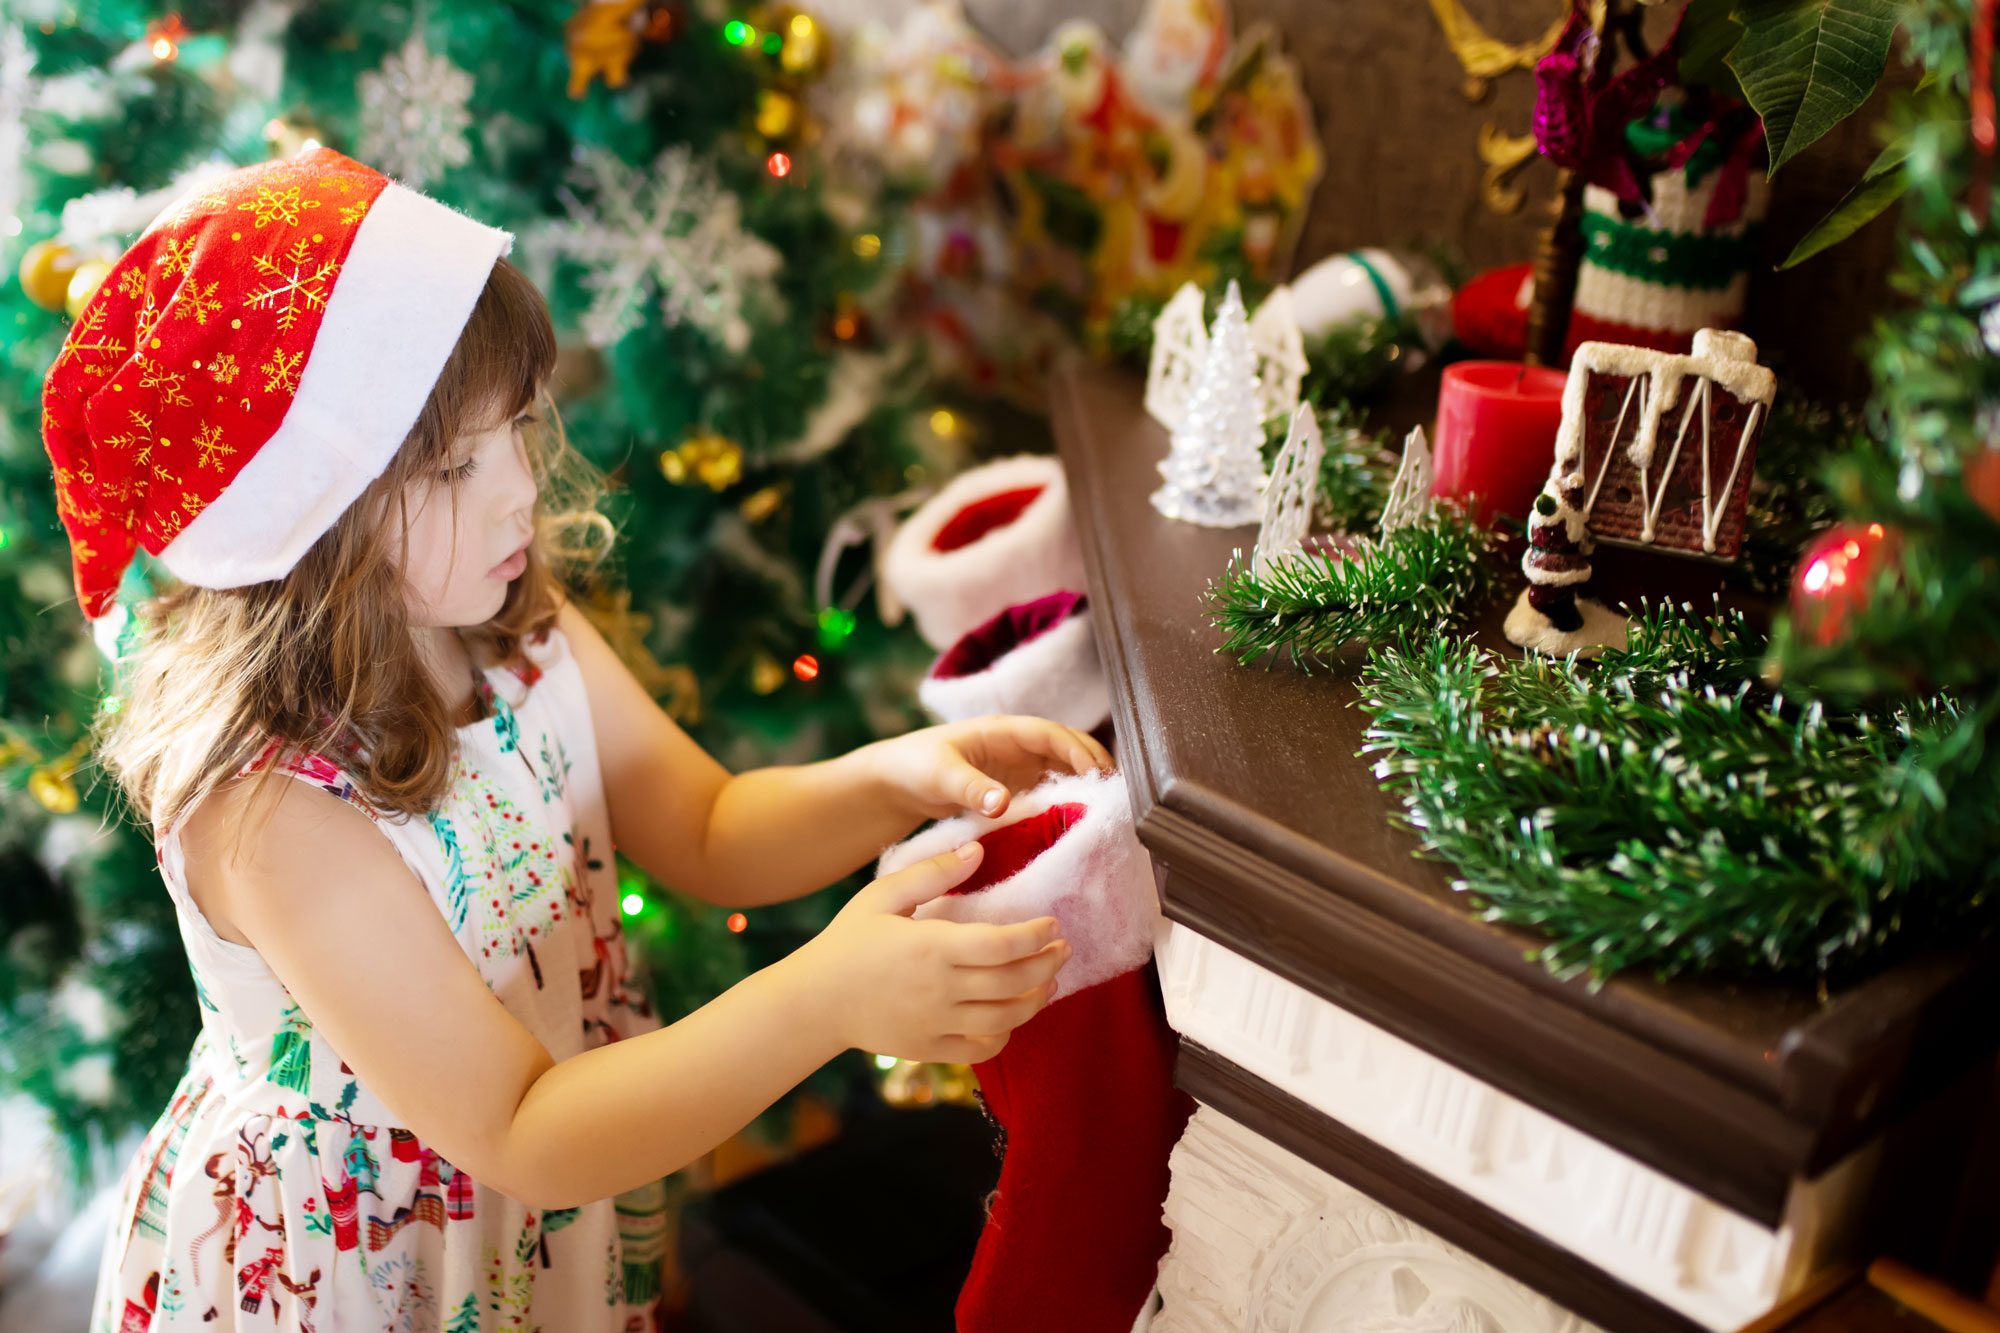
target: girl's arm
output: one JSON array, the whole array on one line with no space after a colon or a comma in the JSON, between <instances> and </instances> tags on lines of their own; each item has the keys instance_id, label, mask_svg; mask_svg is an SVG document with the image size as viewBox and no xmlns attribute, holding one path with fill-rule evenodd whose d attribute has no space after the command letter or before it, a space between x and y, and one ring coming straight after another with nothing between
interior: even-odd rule
<instances>
[{"instance_id":1,"label":"girl's arm","mask_svg":"<svg viewBox=\"0 0 2000 1333\"><path fill-rule=\"evenodd\" d=\"M852 1044L922 1059L969 1061L990 1058L1010 1030L1040 1008L1067 949L1050 918L1006 927L910 920L909 911L969 876L979 859L947 854L870 885L813 942L674 1025L558 1061L494 997L418 881L364 815L326 792L283 778L259 804L242 856L224 855L234 821L249 816L243 787L206 800L186 827L188 883L220 934L247 939L333 1050L420 1139L482 1182L534 1207L570 1206L615 1194L675 1171L732 1134L821 1064Z\"/></svg>"},{"instance_id":2,"label":"girl's arm","mask_svg":"<svg viewBox=\"0 0 2000 1333\"><path fill-rule=\"evenodd\" d=\"M615 846L659 882L707 901L728 906L756 906L790 900L840 880L927 820L969 809L999 814L1013 789L1025 788L1051 767L1077 771L1110 766L1110 756L1090 737L1037 718L995 718L923 730L819 763L766 768L731 776L662 711L574 604L564 604L558 619L585 678Z\"/></svg>"}]
</instances>

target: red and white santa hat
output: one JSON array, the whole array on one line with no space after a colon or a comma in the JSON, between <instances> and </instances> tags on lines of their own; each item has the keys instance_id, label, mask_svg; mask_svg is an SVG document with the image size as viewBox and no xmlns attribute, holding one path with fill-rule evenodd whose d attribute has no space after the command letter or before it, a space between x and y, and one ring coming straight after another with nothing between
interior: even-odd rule
<instances>
[{"instance_id":1,"label":"red and white santa hat","mask_svg":"<svg viewBox=\"0 0 2000 1333\"><path fill-rule=\"evenodd\" d=\"M135 550L143 546L186 583L214 589L281 578L386 467L410 432L498 259L511 249L512 235L481 224L329 148L246 167L201 185L163 212L117 263L81 313L44 383L42 424L84 613L93 619L108 609Z\"/></svg>"}]
</instances>

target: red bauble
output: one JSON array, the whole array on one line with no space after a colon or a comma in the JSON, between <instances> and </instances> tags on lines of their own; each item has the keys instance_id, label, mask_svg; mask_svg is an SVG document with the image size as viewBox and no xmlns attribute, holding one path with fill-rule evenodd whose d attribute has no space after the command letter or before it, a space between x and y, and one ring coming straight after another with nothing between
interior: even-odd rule
<instances>
[{"instance_id":1,"label":"red bauble","mask_svg":"<svg viewBox=\"0 0 2000 1333\"><path fill-rule=\"evenodd\" d=\"M2000 444L1988 443L1966 462L1962 473L1966 493L1988 516L2000 523Z\"/></svg>"},{"instance_id":2,"label":"red bauble","mask_svg":"<svg viewBox=\"0 0 2000 1333\"><path fill-rule=\"evenodd\" d=\"M1821 646L1831 646L1845 638L1852 615L1869 604L1879 571L1896 563L1900 548L1899 534L1879 523L1837 525L1827 530L1806 549L1792 580L1791 603L1795 622Z\"/></svg>"}]
</instances>

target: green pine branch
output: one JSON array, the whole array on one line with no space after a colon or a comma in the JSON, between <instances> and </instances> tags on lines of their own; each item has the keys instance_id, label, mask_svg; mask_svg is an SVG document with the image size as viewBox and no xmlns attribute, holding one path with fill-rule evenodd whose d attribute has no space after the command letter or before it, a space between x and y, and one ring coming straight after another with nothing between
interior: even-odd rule
<instances>
[{"instance_id":1,"label":"green pine branch","mask_svg":"<svg viewBox=\"0 0 2000 1333\"><path fill-rule=\"evenodd\" d=\"M1372 653L1363 677L1363 706L1372 717L1365 749L1428 853L1451 862L1488 919L1533 928L1549 938L1537 955L1557 973L1602 976L1624 969L1829 975L1881 956L1910 933L1931 933L1985 913L2000 882L1986 813L2000 795L1980 773L1978 737L1991 719L1936 699L1890 711L1842 713L1771 692L1754 675L1765 644L1738 616L1689 617L1659 608L1634 619L1630 648L1599 661L1503 660L1465 643L1437 638L1413 650Z\"/></svg>"},{"instance_id":2,"label":"green pine branch","mask_svg":"<svg viewBox=\"0 0 2000 1333\"><path fill-rule=\"evenodd\" d=\"M1395 531L1385 539L1363 539L1358 550L1344 558L1328 553L1302 554L1280 561L1261 578L1239 551L1222 577L1207 589L1211 623L1224 634L1223 650L1246 664L1271 653L1284 652L1306 670L1353 642L1381 646L1410 640L1446 628L1492 587L1494 571L1490 534L1454 510L1439 510L1432 521Z\"/></svg>"}]
</instances>

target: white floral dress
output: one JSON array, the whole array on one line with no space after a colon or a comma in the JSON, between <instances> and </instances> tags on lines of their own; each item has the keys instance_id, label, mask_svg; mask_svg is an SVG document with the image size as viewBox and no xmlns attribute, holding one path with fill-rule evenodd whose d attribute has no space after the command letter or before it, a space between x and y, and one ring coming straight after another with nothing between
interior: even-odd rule
<instances>
[{"instance_id":1,"label":"white floral dress","mask_svg":"<svg viewBox=\"0 0 2000 1333\"><path fill-rule=\"evenodd\" d=\"M664 1235L663 1184L576 1208L537 1211L477 1182L421 1141L341 1061L254 949L221 939L198 910L185 886L177 828L156 843L196 982L203 1025L183 1080L127 1170L98 1284L91 1333L140 1333L144 1330L382 1330L388 1333L487 1333L517 1329L564 1333L634 1333L654 1327ZM447 800L426 818L383 816L376 825L415 873L492 990L557 1060L660 1025L626 958L607 816L583 679L559 629L526 648L527 667L477 673L490 715L459 730L459 757ZM354 802L355 788L333 764L317 756L284 764L286 773Z\"/></svg>"}]
</instances>

